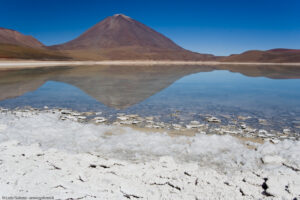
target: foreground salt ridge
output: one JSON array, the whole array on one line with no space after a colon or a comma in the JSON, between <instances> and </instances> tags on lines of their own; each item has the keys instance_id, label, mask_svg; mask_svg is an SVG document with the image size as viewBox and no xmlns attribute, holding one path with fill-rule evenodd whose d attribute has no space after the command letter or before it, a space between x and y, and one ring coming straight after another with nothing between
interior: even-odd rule
<instances>
[{"instance_id":1,"label":"foreground salt ridge","mask_svg":"<svg viewBox=\"0 0 300 200\"><path fill-rule=\"evenodd\" d=\"M250 149L232 136L217 136L197 135L193 137L171 137L165 134L157 133L146 133L123 127L87 124L83 124L71 121L60 121L58 114L46 112L30 113L25 116L17 116L12 113L0 113L0 120L0 178L0 195L36 195L53 196L64 199L70 198L101 199L143 198L148 199L233 199L256 199L260 198L281 199L290 199L300 197L300 141L285 140L276 144L267 143L260 145L256 143L256 150Z\"/></svg>"},{"instance_id":2,"label":"foreground salt ridge","mask_svg":"<svg viewBox=\"0 0 300 200\"><path fill-rule=\"evenodd\" d=\"M177 163L170 157L161 157L158 161L136 162L123 161L105 158L93 153L73 154L68 153L54 149L43 150L37 145L23 146L16 142L6 142L0 144L1 163L0 172L0 195L5 196L53 196L57 199L135 199L139 198L148 199L288 199L299 198L300 184L300 179L299 172L288 168L284 169L263 170L249 171L236 171L234 174L228 175L206 167L200 167L196 162L184 163Z\"/></svg>"},{"instance_id":3,"label":"foreground salt ridge","mask_svg":"<svg viewBox=\"0 0 300 200\"><path fill-rule=\"evenodd\" d=\"M234 137L227 135L222 136L214 135L197 134L192 137L181 136L171 137L165 133L161 133L154 131L149 133L138 131L128 127L109 125L100 125L80 123L69 120L61 120L61 114L50 110L44 111L32 111L22 112L16 111L0 113L0 142L14 140L18 141L26 145L37 143L44 149L55 148L74 153L96 152L103 155L120 159L133 160L144 160L155 159L161 156L171 156L180 161L197 161L207 166L215 167L228 168L226 170L239 168L254 169L260 167L261 163L260 159L265 155L280 156L286 159L289 164L295 165L300 169L300 141L283 140L277 144L273 144L266 142L261 145L256 143L250 142L243 143ZM257 149L255 150L247 148L246 144L253 146Z\"/></svg>"}]
</instances>

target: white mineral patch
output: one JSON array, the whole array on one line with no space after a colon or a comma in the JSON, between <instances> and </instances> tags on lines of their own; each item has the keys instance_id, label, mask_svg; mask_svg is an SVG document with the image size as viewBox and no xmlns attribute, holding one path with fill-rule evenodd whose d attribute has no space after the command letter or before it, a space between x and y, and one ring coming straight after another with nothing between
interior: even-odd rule
<instances>
[{"instance_id":1,"label":"white mineral patch","mask_svg":"<svg viewBox=\"0 0 300 200\"><path fill-rule=\"evenodd\" d=\"M239 140L231 136L208 135L198 134L193 137L182 136L172 137L164 133L136 131L130 128L115 126L85 124L69 120L63 121L59 119L60 113L45 112L29 113L25 116L9 112L0 114L0 152L0 196L53 196L57 199L196 199L287 199L300 198L300 141L282 140L275 144L268 142L255 145L255 149L249 148Z\"/></svg>"},{"instance_id":2,"label":"white mineral patch","mask_svg":"<svg viewBox=\"0 0 300 200\"><path fill-rule=\"evenodd\" d=\"M95 117L94 119L96 123L102 123L107 121L107 119L103 117Z\"/></svg>"},{"instance_id":3,"label":"white mineral patch","mask_svg":"<svg viewBox=\"0 0 300 200\"><path fill-rule=\"evenodd\" d=\"M280 164L284 163L284 159L282 157L278 156L274 155L276 156L272 156L268 155L264 157L263 156L262 160L264 164Z\"/></svg>"},{"instance_id":4,"label":"white mineral patch","mask_svg":"<svg viewBox=\"0 0 300 200\"><path fill-rule=\"evenodd\" d=\"M122 121L128 120L128 117L126 116L119 116L116 118Z\"/></svg>"},{"instance_id":5,"label":"white mineral patch","mask_svg":"<svg viewBox=\"0 0 300 200\"><path fill-rule=\"evenodd\" d=\"M286 134L290 133L292 131L289 129L283 129L283 133Z\"/></svg>"},{"instance_id":6,"label":"white mineral patch","mask_svg":"<svg viewBox=\"0 0 300 200\"><path fill-rule=\"evenodd\" d=\"M220 123L221 121L221 120L215 117L211 117L207 118L208 123L209 122Z\"/></svg>"},{"instance_id":7,"label":"white mineral patch","mask_svg":"<svg viewBox=\"0 0 300 200\"><path fill-rule=\"evenodd\" d=\"M2 132L6 130L7 126L8 125L2 124L0 124L0 132Z\"/></svg>"},{"instance_id":8,"label":"white mineral patch","mask_svg":"<svg viewBox=\"0 0 300 200\"><path fill-rule=\"evenodd\" d=\"M193 125L199 125L201 123L198 121L191 121L190 124Z\"/></svg>"}]
</instances>

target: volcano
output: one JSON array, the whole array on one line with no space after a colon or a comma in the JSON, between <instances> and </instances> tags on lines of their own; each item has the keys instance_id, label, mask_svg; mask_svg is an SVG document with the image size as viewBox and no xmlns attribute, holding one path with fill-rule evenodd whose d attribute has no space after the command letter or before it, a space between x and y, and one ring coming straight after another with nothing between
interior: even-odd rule
<instances>
[{"instance_id":1,"label":"volcano","mask_svg":"<svg viewBox=\"0 0 300 200\"><path fill-rule=\"evenodd\" d=\"M66 43L49 47L52 49L59 50L64 52L77 59L101 60L105 59L112 60L148 59L161 60L213 60L215 57L209 54L200 54L186 50L176 44L170 39L145 25L129 17L122 14L117 14L103 20L89 29L77 38Z\"/></svg>"}]
</instances>

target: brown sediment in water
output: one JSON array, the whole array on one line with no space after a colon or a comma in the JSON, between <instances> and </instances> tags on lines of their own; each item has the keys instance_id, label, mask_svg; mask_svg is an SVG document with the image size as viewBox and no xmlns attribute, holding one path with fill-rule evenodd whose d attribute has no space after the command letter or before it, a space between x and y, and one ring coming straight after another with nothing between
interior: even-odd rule
<instances>
[{"instance_id":1,"label":"brown sediment in water","mask_svg":"<svg viewBox=\"0 0 300 200\"><path fill-rule=\"evenodd\" d=\"M122 127L128 127L138 131L149 133L165 133L169 135L171 137L176 137L185 136L192 137L196 135L196 134L200 134L198 130L197 129L179 130L175 130L160 128L161 129L143 127L139 127L132 125L119 125ZM228 134L231 136L236 138L242 142L247 148L251 149L255 149L256 147L250 144L247 144L247 142L250 142L258 144L263 144L265 141L261 138L256 138L244 137L232 134ZM206 134L209 135L215 135L213 134Z\"/></svg>"}]
</instances>

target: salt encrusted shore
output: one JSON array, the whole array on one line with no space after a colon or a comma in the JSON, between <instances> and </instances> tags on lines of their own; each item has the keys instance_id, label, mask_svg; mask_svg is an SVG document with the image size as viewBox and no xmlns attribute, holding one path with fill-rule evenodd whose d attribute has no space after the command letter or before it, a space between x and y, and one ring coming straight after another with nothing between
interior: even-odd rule
<instances>
[{"instance_id":1,"label":"salt encrusted shore","mask_svg":"<svg viewBox=\"0 0 300 200\"><path fill-rule=\"evenodd\" d=\"M183 119L172 121L163 121L160 116L141 116L138 114L128 114L119 112L112 114L107 114L100 112L80 112L68 109L56 108L49 109L46 105L43 109L31 108L33 107L18 108L11 110L0 107L0 113L7 114L11 114L18 117L24 117L34 115L51 113L58 117L59 120L63 121L67 120L68 121L79 122L83 124L110 125L126 127L130 127L136 130L150 132L164 132L170 135L175 135L194 136L195 134L202 135L229 135L240 138L247 141L252 141L261 143L265 141L271 142L275 144L281 140L290 139L288 140L299 141L300 139L300 134L298 130L299 121L293 121L296 125L296 129L290 129L285 126L281 129L276 130L268 128L268 130L262 129L265 127L257 127L255 126L269 125L268 120L255 117L256 116L250 116L236 115L238 116L221 115L217 117L209 114L197 114L188 120ZM258 124L249 124L246 120L256 120ZM178 117L178 113L171 113L171 115ZM222 120L226 120L223 123Z\"/></svg>"},{"instance_id":2,"label":"salt encrusted shore","mask_svg":"<svg viewBox=\"0 0 300 200\"><path fill-rule=\"evenodd\" d=\"M60 114L49 111L30 111L21 113L17 111L0 112L0 195L7 197L11 196L28 197L36 196L53 197L57 199L300 199L300 142L287 139L277 141L275 145L267 141L262 144L250 142L244 142L228 135L213 135L197 134L191 137L183 136L172 137L164 133L137 131L131 128L114 125L106 125L86 124L73 121L69 119L61 120Z\"/></svg>"},{"instance_id":3,"label":"salt encrusted shore","mask_svg":"<svg viewBox=\"0 0 300 200\"><path fill-rule=\"evenodd\" d=\"M300 63L271 63L249 62L229 62L207 61L170 61L166 60L166 61L162 60L158 61L152 60L116 60L94 61L39 61L33 60L29 61L19 60L12 61L8 60L0 60L0 70L14 69L33 68L41 67L60 66L69 66L92 65L125 65L123 66L132 65L213 65L211 66L220 65L266 65L266 66L270 65L275 66L273 65L296 66L300 66Z\"/></svg>"},{"instance_id":4,"label":"salt encrusted shore","mask_svg":"<svg viewBox=\"0 0 300 200\"><path fill-rule=\"evenodd\" d=\"M54 197L56 199L296 199L300 197L300 175L298 171L290 166L284 167L277 167L271 170L239 171L232 173L222 173L208 167L199 167L197 162L177 163L170 157L161 157L158 161L140 162L134 162L112 159L99 156L93 153L83 153L73 154L55 149L43 150L37 145L23 146L16 142L11 142L0 143L1 166L0 164L0 196L21 196L25 197L38 196ZM269 162L273 165L282 162L281 160L269 158Z\"/></svg>"}]
</instances>

